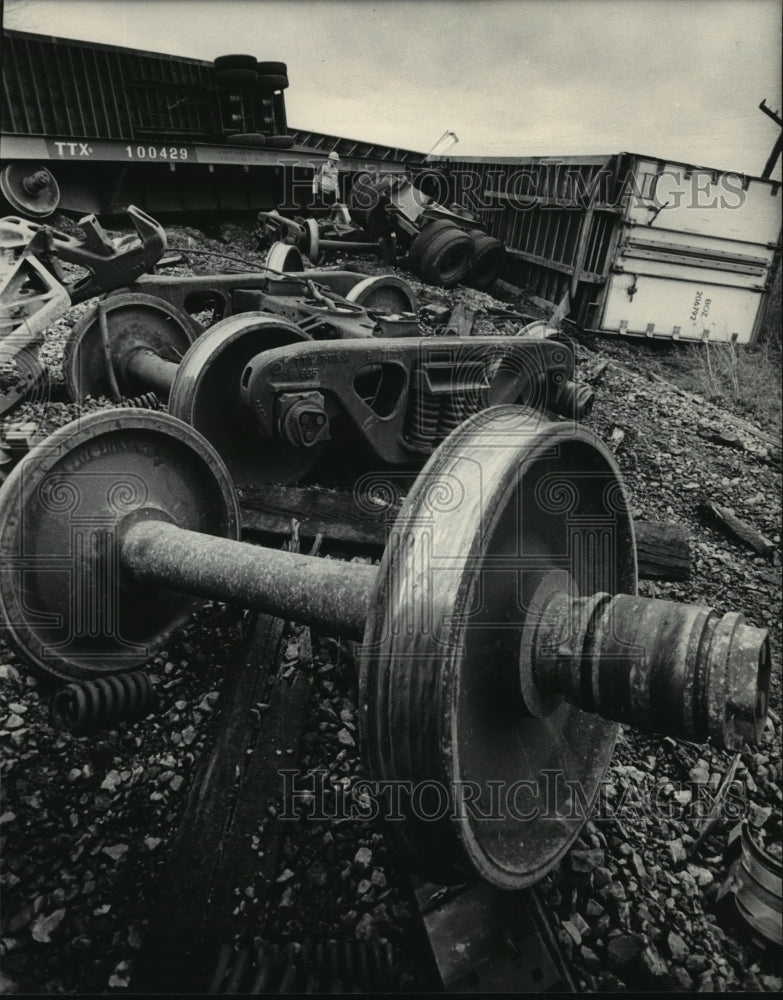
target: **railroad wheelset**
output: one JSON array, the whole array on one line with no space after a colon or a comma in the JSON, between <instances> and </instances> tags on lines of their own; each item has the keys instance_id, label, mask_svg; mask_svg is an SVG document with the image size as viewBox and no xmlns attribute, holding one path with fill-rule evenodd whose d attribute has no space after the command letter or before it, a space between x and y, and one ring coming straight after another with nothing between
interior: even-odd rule
<instances>
[{"instance_id":1,"label":"railroad wheelset","mask_svg":"<svg viewBox=\"0 0 783 1000\"><path fill-rule=\"evenodd\" d=\"M98 303L74 328L64 355L63 370L72 399L109 394L116 402L133 395L151 393L169 401L169 412L195 427L219 451L235 481L248 485L295 482L314 469L332 439L353 448L357 443L387 465L421 464L443 438L470 414L499 403L520 403L581 420L592 408L592 390L573 381L573 354L557 345L503 337L421 338L415 313L416 301L408 284L395 276L367 277L347 272L313 271L267 278L244 275L263 288L215 289L237 310L194 339L195 322L171 302L187 302L191 294L209 294L209 287L148 282L172 301L133 292L116 294ZM307 274L338 286L345 294L321 292ZM324 347L325 341L341 341L339 350ZM296 254L296 249L279 243L276 248Z\"/></svg>"},{"instance_id":2,"label":"railroad wheelset","mask_svg":"<svg viewBox=\"0 0 783 1000\"><path fill-rule=\"evenodd\" d=\"M267 266L276 270L287 271L303 270L305 256L313 266L322 263L327 252L333 252L345 255L355 253L374 253L379 260L387 266L393 264L396 254L396 238L388 235L381 236L374 240L335 238L336 234L324 236L316 219L308 217L302 226L287 220L281 230L281 239L271 244L267 254ZM323 230L328 233L330 228L327 224ZM353 235L362 236L361 232Z\"/></svg>"},{"instance_id":3,"label":"railroad wheelset","mask_svg":"<svg viewBox=\"0 0 783 1000\"><path fill-rule=\"evenodd\" d=\"M741 615L637 597L633 527L618 469L604 444L585 430L523 407L499 406L468 419L434 451L392 527L380 567L314 558L238 542L238 507L227 469L215 450L193 429L166 414L102 411L62 428L22 460L0 490L0 605L10 641L20 656L42 671L67 679L95 678L140 665L164 644L200 599L208 598L272 613L363 641L359 688L360 734L366 762L381 791L398 790L389 833L430 878L461 882L472 871L499 888L519 888L538 880L573 844L611 756L616 720L677 737L732 747L758 739L765 718L770 669L767 632L747 625Z\"/></svg>"},{"instance_id":4,"label":"railroad wheelset","mask_svg":"<svg viewBox=\"0 0 783 1000\"><path fill-rule=\"evenodd\" d=\"M0 170L0 193L12 209L24 216L36 219L46 218L54 213L58 206L60 198L59 186L53 174L44 166L21 162L8 164Z\"/></svg>"},{"instance_id":5,"label":"railroad wheelset","mask_svg":"<svg viewBox=\"0 0 783 1000\"><path fill-rule=\"evenodd\" d=\"M72 399L108 394L113 380L121 396L151 390L168 401L169 413L194 427L216 448L234 478L246 483L275 482L303 476L321 458L322 446L294 450L281 441L260 441L250 412L242 406L239 392L242 375L250 360L264 351L309 340L310 336L286 318L253 312L226 317L196 338L189 317L160 299L129 292L97 304L75 327L64 353L63 372ZM100 309L107 310L106 341L101 336Z\"/></svg>"}]
</instances>

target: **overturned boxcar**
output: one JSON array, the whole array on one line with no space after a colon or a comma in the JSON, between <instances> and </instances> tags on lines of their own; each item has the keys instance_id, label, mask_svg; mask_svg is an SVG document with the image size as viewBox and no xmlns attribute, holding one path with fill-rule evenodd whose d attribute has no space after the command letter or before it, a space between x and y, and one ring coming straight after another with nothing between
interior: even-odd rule
<instances>
[{"instance_id":1,"label":"overturned boxcar","mask_svg":"<svg viewBox=\"0 0 783 1000\"><path fill-rule=\"evenodd\" d=\"M781 183L776 181L630 153L577 157L534 157L506 159L449 158L432 165L425 187L477 210L488 231L507 245L507 280L526 287L548 302L561 303L565 295L570 317L586 330L623 335L680 340L749 343L757 337L780 248L781 216Z\"/></svg>"}]
</instances>

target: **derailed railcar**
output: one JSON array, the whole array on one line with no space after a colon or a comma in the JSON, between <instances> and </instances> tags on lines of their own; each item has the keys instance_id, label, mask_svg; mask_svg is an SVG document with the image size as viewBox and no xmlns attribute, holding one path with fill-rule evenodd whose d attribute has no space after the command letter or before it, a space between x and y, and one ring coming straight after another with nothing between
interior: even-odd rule
<instances>
[{"instance_id":1,"label":"derailed railcar","mask_svg":"<svg viewBox=\"0 0 783 1000\"><path fill-rule=\"evenodd\" d=\"M478 211L487 231L507 245L506 279L557 305L586 330L621 335L691 341L752 343L758 334L780 246L781 182L630 153L583 157L449 158L427 162L423 153L287 127L283 92L288 77L257 70L286 67L237 56L204 61L9 30L4 37L0 188L18 214L42 217L58 206L76 212L110 213L133 203L152 213L308 208L313 170L328 151L340 152L346 193L357 173L407 173L443 203L455 202Z\"/></svg>"},{"instance_id":2,"label":"derailed railcar","mask_svg":"<svg viewBox=\"0 0 783 1000\"><path fill-rule=\"evenodd\" d=\"M443 185L439 200L454 199L477 210L488 231L507 246L506 278L551 303L561 303L566 295L569 315L585 329L604 333L678 340L751 343L758 334L780 247L781 217L781 182L630 153L605 156L515 158L511 159L449 158L432 165L429 189Z\"/></svg>"},{"instance_id":3,"label":"derailed railcar","mask_svg":"<svg viewBox=\"0 0 783 1000\"><path fill-rule=\"evenodd\" d=\"M214 62L17 31L3 32L3 97L0 124L0 158L4 162L0 187L13 212L42 219L57 207L76 212L111 213L133 202L150 212L269 209L287 205L294 209L308 201L313 169L332 148L340 153L346 175L359 171L392 172L424 159L421 153L288 128L284 96L288 81L285 63L259 62L252 56L220 56Z\"/></svg>"}]
</instances>

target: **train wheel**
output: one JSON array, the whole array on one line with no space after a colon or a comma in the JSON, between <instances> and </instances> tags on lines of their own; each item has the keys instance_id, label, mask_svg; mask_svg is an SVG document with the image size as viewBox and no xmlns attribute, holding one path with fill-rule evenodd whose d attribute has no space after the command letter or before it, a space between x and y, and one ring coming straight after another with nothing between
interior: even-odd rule
<instances>
[{"instance_id":1,"label":"train wheel","mask_svg":"<svg viewBox=\"0 0 783 1000\"><path fill-rule=\"evenodd\" d=\"M0 172L0 191L11 208L22 215L34 218L46 218L54 212L59 204L60 192L56 179L46 167L22 162L7 164Z\"/></svg>"},{"instance_id":2,"label":"train wheel","mask_svg":"<svg viewBox=\"0 0 783 1000\"><path fill-rule=\"evenodd\" d=\"M250 485L295 482L314 466L322 454L325 444L298 448L281 440L268 440L261 436L250 408L242 404L239 390L243 372L253 358L266 350L310 340L309 336L289 320L268 314L253 312L228 317L213 326L194 343L181 362L170 394L169 413L197 429L219 453L234 482Z\"/></svg>"},{"instance_id":3,"label":"train wheel","mask_svg":"<svg viewBox=\"0 0 783 1000\"><path fill-rule=\"evenodd\" d=\"M201 599L133 585L119 570L116 560L118 526L129 517L143 518L152 510L177 510L178 523L193 530L234 539L239 538L239 514L235 494L224 464L205 440L184 423L160 412L112 409L90 413L57 430L13 470L0 493L0 549L21 557L17 566L3 560L0 576L0 618L8 625L4 636L23 658L41 672L67 680L99 677L140 666L167 643L173 630L184 624ZM104 580L113 600L90 602L97 577ZM92 567L76 553L91 553Z\"/></svg>"},{"instance_id":4,"label":"train wheel","mask_svg":"<svg viewBox=\"0 0 783 1000\"><path fill-rule=\"evenodd\" d=\"M116 353L115 348L128 354L135 348L147 350L166 360L176 363L182 358L197 335L192 319L162 299L133 292L126 292L108 297L102 304L105 308L109 345L112 355ZM62 365L64 380L71 399L77 402L86 396L111 396L111 385L101 333L97 303L76 324L66 344ZM126 382L123 372L115 370L115 377L122 395L131 395L142 387Z\"/></svg>"},{"instance_id":5,"label":"train wheel","mask_svg":"<svg viewBox=\"0 0 783 1000\"><path fill-rule=\"evenodd\" d=\"M387 314L410 313L416 313L418 309L416 298L414 292L404 280L391 275L369 277L357 283L346 295L347 300L361 305L370 310Z\"/></svg>"},{"instance_id":6,"label":"train wheel","mask_svg":"<svg viewBox=\"0 0 783 1000\"><path fill-rule=\"evenodd\" d=\"M518 609L530 607L554 572L572 595L606 592L636 593L636 565L632 523L623 496L620 475L610 453L593 435L523 407L498 405L465 421L435 452L409 492L386 545L364 635L359 689L360 727L365 765L380 787L407 788L412 808L403 807L404 821L388 823L389 833L428 878L438 882L462 881L473 872L503 889L518 889L539 881L569 850L588 816L587 805L597 793L612 753L617 726L558 697L535 701L526 659L533 629L510 624ZM612 537L613 544L597 543L596 538Z\"/></svg>"},{"instance_id":7,"label":"train wheel","mask_svg":"<svg viewBox=\"0 0 783 1000\"><path fill-rule=\"evenodd\" d=\"M265 265L271 270L284 273L303 272L305 268L302 254L298 248L280 241L272 244L267 254Z\"/></svg>"}]
</instances>

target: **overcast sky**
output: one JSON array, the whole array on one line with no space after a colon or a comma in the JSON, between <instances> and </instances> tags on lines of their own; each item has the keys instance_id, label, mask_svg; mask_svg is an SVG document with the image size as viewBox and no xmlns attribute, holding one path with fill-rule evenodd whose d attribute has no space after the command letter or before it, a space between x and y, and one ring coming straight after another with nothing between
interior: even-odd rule
<instances>
[{"instance_id":1,"label":"overcast sky","mask_svg":"<svg viewBox=\"0 0 783 1000\"><path fill-rule=\"evenodd\" d=\"M453 154L512 156L636 152L759 174L775 140L777 126L757 109L762 97L775 111L781 108L781 0L348 0L5 0L5 26L207 59L223 53L242 52L287 62L291 84L286 96L289 123L294 126L428 151L447 129L460 137Z\"/></svg>"}]
</instances>

